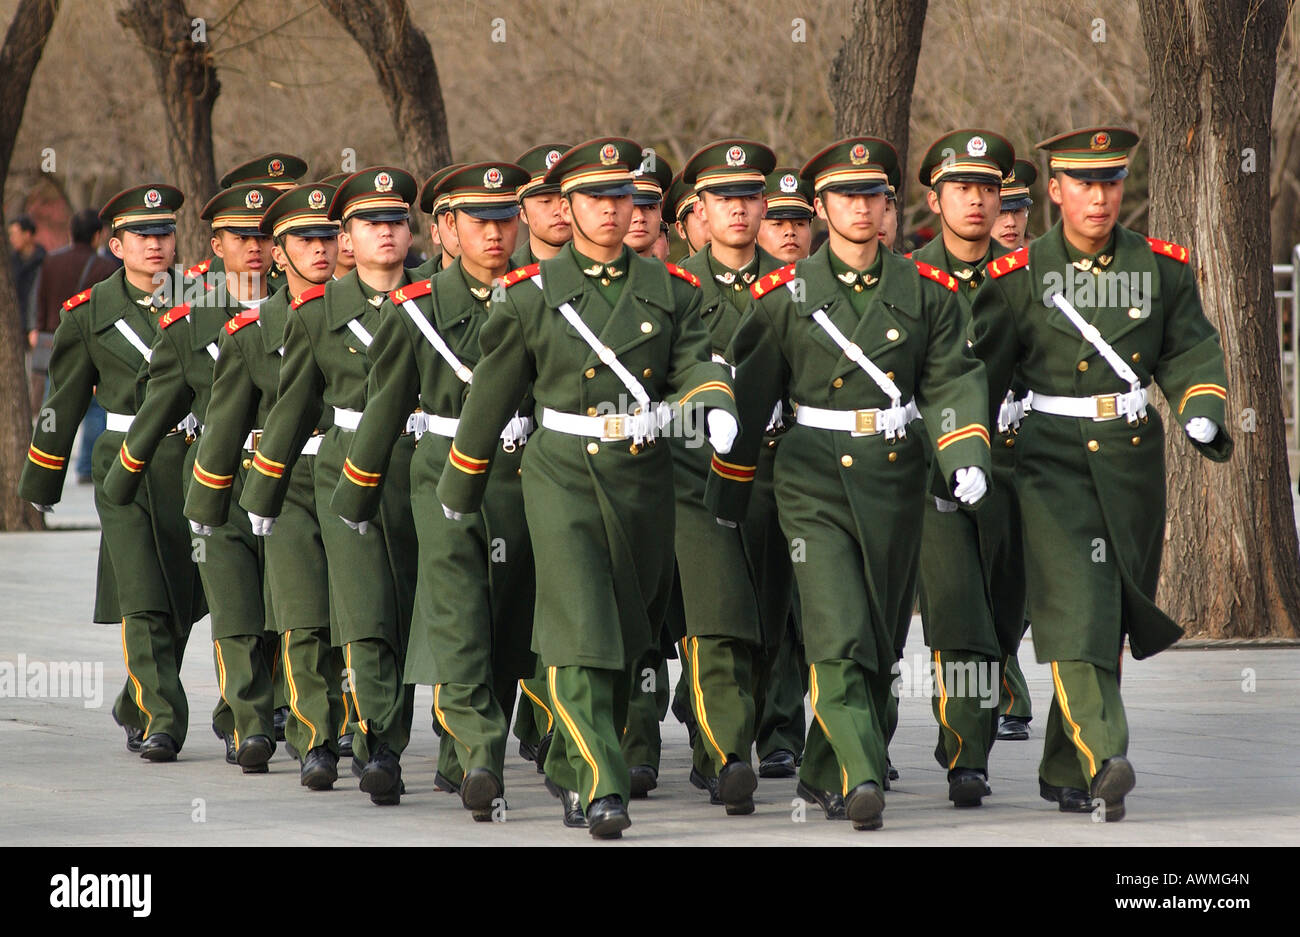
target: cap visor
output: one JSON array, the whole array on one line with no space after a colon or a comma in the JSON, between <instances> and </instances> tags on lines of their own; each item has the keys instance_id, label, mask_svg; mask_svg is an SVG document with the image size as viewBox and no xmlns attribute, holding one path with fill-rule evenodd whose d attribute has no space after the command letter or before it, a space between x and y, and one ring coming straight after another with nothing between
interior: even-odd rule
<instances>
[{"instance_id":1,"label":"cap visor","mask_svg":"<svg viewBox=\"0 0 1300 937\"><path fill-rule=\"evenodd\" d=\"M859 195L890 194L890 186L886 183L857 182L827 186L823 190L845 195Z\"/></svg>"},{"instance_id":2,"label":"cap visor","mask_svg":"<svg viewBox=\"0 0 1300 937\"><path fill-rule=\"evenodd\" d=\"M283 232L283 234L304 238L330 238L337 237L339 231L336 226L309 226L311 227L293 228L289 229Z\"/></svg>"},{"instance_id":3,"label":"cap visor","mask_svg":"<svg viewBox=\"0 0 1300 937\"><path fill-rule=\"evenodd\" d=\"M508 205L478 206L463 206L456 209L480 220L505 220L516 217L520 210L518 204Z\"/></svg>"},{"instance_id":4,"label":"cap visor","mask_svg":"<svg viewBox=\"0 0 1300 937\"><path fill-rule=\"evenodd\" d=\"M134 225L128 224L119 226L116 231L129 231L138 235L145 236L163 235L175 233L176 227L174 223L165 223L163 224L154 223Z\"/></svg>"},{"instance_id":5,"label":"cap visor","mask_svg":"<svg viewBox=\"0 0 1300 937\"><path fill-rule=\"evenodd\" d=\"M633 204L637 206L650 206L657 205L662 203L662 196L657 197L648 195L639 192L633 195Z\"/></svg>"},{"instance_id":6,"label":"cap visor","mask_svg":"<svg viewBox=\"0 0 1300 937\"><path fill-rule=\"evenodd\" d=\"M226 231L237 236L261 238L269 236L261 231L260 227L246 227L224 226L216 230Z\"/></svg>"},{"instance_id":7,"label":"cap visor","mask_svg":"<svg viewBox=\"0 0 1300 937\"><path fill-rule=\"evenodd\" d=\"M409 220L409 212L395 209L380 209L378 210L358 212L350 217L375 222L384 222L405 221Z\"/></svg>"},{"instance_id":8,"label":"cap visor","mask_svg":"<svg viewBox=\"0 0 1300 937\"><path fill-rule=\"evenodd\" d=\"M942 176L935 184L952 181L988 184L996 185L1000 187L1002 183L1002 177L991 173L959 172Z\"/></svg>"},{"instance_id":9,"label":"cap visor","mask_svg":"<svg viewBox=\"0 0 1300 937\"><path fill-rule=\"evenodd\" d=\"M765 185L761 181L753 183L737 183L714 186L708 186L697 191L711 193L717 196L728 197L745 197L764 193Z\"/></svg>"},{"instance_id":10,"label":"cap visor","mask_svg":"<svg viewBox=\"0 0 1300 937\"><path fill-rule=\"evenodd\" d=\"M781 209L770 210L764 215L765 219L780 220L802 219L806 220L814 217L814 212L808 209L786 208L779 208Z\"/></svg>"},{"instance_id":11,"label":"cap visor","mask_svg":"<svg viewBox=\"0 0 1300 937\"><path fill-rule=\"evenodd\" d=\"M1005 200L1001 202L1000 212L1015 211L1024 208L1028 208L1032 206L1033 202L1032 198L1021 198L1019 199Z\"/></svg>"},{"instance_id":12,"label":"cap visor","mask_svg":"<svg viewBox=\"0 0 1300 937\"><path fill-rule=\"evenodd\" d=\"M1128 174L1128 167L1118 167L1102 169L1064 169L1065 174L1082 181L1093 182L1105 182L1123 180Z\"/></svg>"},{"instance_id":13,"label":"cap visor","mask_svg":"<svg viewBox=\"0 0 1300 937\"><path fill-rule=\"evenodd\" d=\"M634 183L630 182L611 185L603 185L584 186L576 188L572 191L598 197L618 197L630 195L634 195L636 191Z\"/></svg>"}]
</instances>

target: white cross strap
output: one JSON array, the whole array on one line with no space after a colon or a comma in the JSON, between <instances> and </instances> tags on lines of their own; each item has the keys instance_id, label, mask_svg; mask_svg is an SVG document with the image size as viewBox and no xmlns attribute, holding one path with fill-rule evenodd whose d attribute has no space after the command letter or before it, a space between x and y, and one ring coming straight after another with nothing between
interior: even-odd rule
<instances>
[{"instance_id":1,"label":"white cross strap","mask_svg":"<svg viewBox=\"0 0 1300 937\"><path fill-rule=\"evenodd\" d=\"M117 329L138 352L142 355L146 362L151 361L151 349L143 342L135 331L126 323L125 319L117 319L114 324Z\"/></svg>"},{"instance_id":2,"label":"white cross strap","mask_svg":"<svg viewBox=\"0 0 1300 937\"><path fill-rule=\"evenodd\" d=\"M901 401L901 392L895 384L862 350L859 346L848 340L829 318L823 308L812 313L812 317L841 349L846 357L867 373L890 400L893 407L899 406Z\"/></svg>"},{"instance_id":3,"label":"white cross strap","mask_svg":"<svg viewBox=\"0 0 1300 937\"><path fill-rule=\"evenodd\" d=\"M427 318L422 314L414 300L407 300L401 304L408 315L427 340L452 369L463 383L468 384L472 382L472 370L461 362Z\"/></svg>"},{"instance_id":4,"label":"white cross strap","mask_svg":"<svg viewBox=\"0 0 1300 937\"><path fill-rule=\"evenodd\" d=\"M1129 365L1100 334L1099 330L1093 325L1085 321L1069 301L1060 293L1054 293L1051 298L1053 303L1092 346L1118 376L1129 384L1129 394L1125 396L1126 420L1131 423L1145 416L1147 401L1139 378Z\"/></svg>"},{"instance_id":5,"label":"white cross strap","mask_svg":"<svg viewBox=\"0 0 1300 937\"><path fill-rule=\"evenodd\" d=\"M369 332L362 326L358 318L353 318L347 322L347 326L357 337L367 349L372 344L373 338Z\"/></svg>"},{"instance_id":6,"label":"white cross strap","mask_svg":"<svg viewBox=\"0 0 1300 937\"><path fill-rule=\"evenodd\" d=\"M211 342L205 347L214 362L218 361L219 351L215 342Z\"/></svg>"}]
</instances>

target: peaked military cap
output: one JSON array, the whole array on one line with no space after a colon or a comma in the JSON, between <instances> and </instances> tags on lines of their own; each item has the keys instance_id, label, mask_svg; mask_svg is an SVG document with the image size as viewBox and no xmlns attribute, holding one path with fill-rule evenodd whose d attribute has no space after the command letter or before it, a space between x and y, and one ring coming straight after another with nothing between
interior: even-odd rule
<instances>
[{"instance_id":1,"label":"peaked military cap","mask_svg":"<svg viewBox=\"0 0 1300 937\"><path fill-rule=\"evenodd\" d=\"M1132 131L1122 128L1101 127L1076 130L1036 143L1036 148L1049 151L1050 157L1049 167L1051 171L1062 171L1075 178L1086 181L1115 181L1125 178L1128 173L1128 153L1139 141L1140 137Z\"/></svg>"},{"instance_id":2,"label":"peaked military cap","mask_svg":"<svg viewBox=\"0 0 1300 937\"><path fill-rule=\"evenodd\" d=\"M110 226L111 231L126 230L141 235L157 235L175 233L176 214L186 198L177 187L160 183L148 183L123 190L114 196L104 205L99 214L101 222Z\"/></svg>"},{"instance_id":3,"label":"peaked military cap","mask_svg":"<svg viewBox=\"0 0 1300 937\"><path fill-rule=\"evenodd\" d=\"M529 173L529 180L517 189L516 196L520 200L533 195L555 194L560 191L558 184L547 184L544 180L546 173L560 158L570 148L568 144L550 143L532 147L516 158L515 163Z\"/></svg>"},{"instance_id":4,"label":"peaked military cap","mask_svg":"<svg viewBox=\"0 0 1300 937\"><path fill-rule=\"evenodd\" d=\"M453 163L439 169L425 181L419 192L418 203L422 211L436 216L447 210L446 197L439 199L436 195L435 191L439 183L448 175L463 167L465 163Z\"/></svg>"},{"instance_id":5,"label":"peaked military cap","mask_svg":"<svg viewBox=\"0 0 1300 937\"><path fill-rule=\"evenodd\" d=\"M502 220L516 217L521 209L515 194L518 187L529 181L529 172L514 163L480 162L466 165L445 174L434 189L435 202L446 195L448 210L465 212L473 217L486 220Z\"/></svg>"},{"instance_id":6,"label":"peaked military cap","mask_svg":"<svg viewBox=\"0 0 1300 937\"><path fill-rule=\"evenodd\" d=\"M776 167L776 156L770 148L758 142L741 139L726 139L707 144L691 156L683 170L683 181L697 192L710 191L723 196L745 196L763 194L766 178Z\"/></svg>"},{"instance_id":7,"label":"peaked military cap","mask_svg":"<svg viewBox=\"0 0 1300 937\"><path fill-rule=\"evenodd\" d=\"M265 212L280 193L269 185L237 185L223 190L206 203L199 214L201 218L210 222L213 230L226 230L237 235L249 237L262 237L261 224Z\"/></svg>"},{"instance_id":8,"label":"peaked military cap","mask_svg":"<svg viewBox=\"0 0 1300 937\"><path fill-rule=\"evenodd\" d=\"M678 173L671 181L665 197L665 209L678 223L692 209L699 197L691 186L684 182L682 173Z\"/></svg>"},{"instance_id":9,"label":"peaked military cap","mask_svg":"<svg viewBox=\"0 0 1300 937\"><path fill-rule=\"evenodd\" d=\"M329 203L335 192L335 186L320 183L313 183L292 188L278 196L266 210L261 222L261 233L278 238L286 233L305 238L334 237L338 234L338 223L329 218L327 211Z\"/></svg>"},{"instance_id":10,"label":"peaked military cap","mask_svg":"<svg viewBox=\"0 0 1300 937\"><path fill-rule=\"evenodd\" d=\"M812 188L808 182L800 178L797 169L789 167L776 169L766 177L765 192L767 198L765 218L772 219L811 219L814 215Z\"/></svg>"},{"instance_id":11,"label":"peaked military cap","mask_svg":"<svg viewBox=\"0 0 1300 937\"><path fill-rule=\"evenodd\" d=\"M373 166L353 174L339 184L329 207L329 218L345 222L354 216L371 221L405 221L409 219L409 208L416 201L418 185L410 172L395 167Z\"/></svg>"},{"instance_id":12,"label":"peaked military cap","mask_svg":"<svg viewBox=\"0 0 1300 937\"><path fill-rule=\"evenodd\" d=\"M346 172L338 172L318 180L320 183L337 187L341 182L347 178L350 174Z\"/></svg>"},{"instance_id":13,"label":"peaked military cap","mask_svg":"<svg viewBox=\"0 0 1300 937\"><path fill-rule=\"evenodd\" d=\"M633 195L633 205L652 205L662 203L674 177L671 167L667 160L652 149L633 172L635 191Z\"/></svg>"},{"instance_id":14,"label":"peaked military cap","mask_svg":"<svg viewBox=\"0 0 1300 937\"><path fill-rule=\"evenodd\" d=\"M1003 180L1001 191L1001 204L1000 211L1013 211L1032 206L1033 200L1030 196L1030 188L1038 178L1038 170L1033 163L1024 159L1015 159L1012 172Z\"/></svg>"},{"instance_id":15,"label":"peaked military cap","mask_svg":"<svg viewBox=\"0 0 1300 937\"><path fill-rule=\"evenodd\" d=\"M1014 147L1001 135L981 129L964 129L949 132L938 139L928 148L921 162L918 178L923 185L933 186L942 181L984 182L999 185L1012 170L1015 159Z\"/></svg>"},{"instance_id":16,"label":"peaked military cap","mask_svg":"<svg viewBox=\"0 0 1300 937\"><path fill-rule=\"evenodd\" d=\"M220 182L221 188L227 188L239 184L254 184L271 187L282 192L293 187L307 172L307 163L299 157L283 153L272 152L258 157L236 167L223 176Z\"/></svg>"},{"instance_id":17,"label":"peaked military cap","mask_svg":"<svg viewBox=\"0 0 1300 937\"><path fill-rule=\"evenodd\" d=\"M605 137L591 140L570 148L552 166L543 178L546 184L558 184L562 194L567 195L577 191L598 196L622 196L634 194L633 171L642 161L642 150L638 144L626 138Z\"/></svg>"},{"instance_id":18,"label":"peaked military cap","mask_svg":"<svg viewBox=\"0 0 1300 937\"><path fill-rule=\"evenodd\" d=\"M851 195L889 194L891 176L899 178L897 153L887 141L871 137L850 137L829 145L810 159L800 172L801 177L811 182L816 196L827 190Z\"/></svg>"}]
</instances>

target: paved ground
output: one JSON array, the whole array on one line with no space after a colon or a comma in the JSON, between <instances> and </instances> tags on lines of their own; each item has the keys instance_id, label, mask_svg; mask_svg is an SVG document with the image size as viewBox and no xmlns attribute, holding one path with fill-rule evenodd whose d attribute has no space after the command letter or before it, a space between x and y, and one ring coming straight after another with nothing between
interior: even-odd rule
<instances>
[{"instance_id":1,"label":"paved ground","mask_svg":"<svg viewBox=\"0 0 1300 937\"><path fill-rule=\"evenodd\" d=\"M124 678L118 628L89 623L98 534L91 529L0 536L0 662L92 661L103 664L102 705L70 698L0 698L0 842L12 844L336 844L341 843L588 844L586 833L566 830L532 766L511 753L505 773L509 806L504 824L473 824L454 798L431 790L436 741L429 725L430 690L419 688L415 737L403 761L408 792L399 808L373 808L348 774L331 793L309 793L297 784L297 766L281 748L268 775L246 777L223 761L223 746L208 731L208 714L217 695L206 619L195 627L183 672L192 707L191 730L180 762L155 766L128 754L111 716L112 701ZM793 780L761 781L755 816L729 819L686 782L690 757L684 729L668 717L660 788L646 801L634 802L626 845L892 844L1293 845L1300 837L1300 747L1295 742L1300 650L1170 651L1144 663L1125 662L1124 686L1138 786L1128 800L1129 818L1117 824L1092 823L1089 816L1063 815L1037 797L1036 767L1041 748L1041 718L1030 741L998 743L990 766L993 793L978 810L957 811L947 803L945 776L932 757L935 734L928 699L906 695L901 701L899 730L890 754L903 775L888 798L884 831L855 834L847 823L827 823L814 808L798 823ZM94 524L89 488L70 485L56 519L73 524ZM1021 657L1037 711L1045 717L1051 678L1026 645ZM905 661L924 653L916 623Z\"/></svg>"}]
</instances>

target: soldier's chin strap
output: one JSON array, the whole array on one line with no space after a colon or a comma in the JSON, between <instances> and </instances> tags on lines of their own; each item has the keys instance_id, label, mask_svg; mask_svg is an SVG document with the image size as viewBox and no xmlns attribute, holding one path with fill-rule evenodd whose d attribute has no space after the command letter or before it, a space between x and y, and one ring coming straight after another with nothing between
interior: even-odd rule
<instances>
[{"instance_id":1,"label":"soldier's chin strap","mask_svg":"<svg viewBox=\"0 0 1300 937\"><path fill-rule=\"evenodd\" d=\"M285 243L285 235L279 237L274 239L274 243L281 249L289 266L299 278L309 283L315 282L305 275L294 263Z\"/></svg>"}]
</instances>

